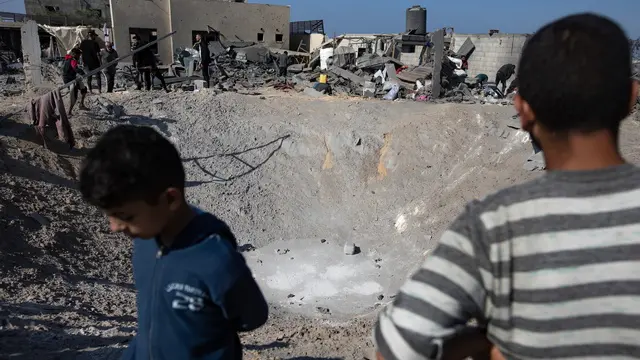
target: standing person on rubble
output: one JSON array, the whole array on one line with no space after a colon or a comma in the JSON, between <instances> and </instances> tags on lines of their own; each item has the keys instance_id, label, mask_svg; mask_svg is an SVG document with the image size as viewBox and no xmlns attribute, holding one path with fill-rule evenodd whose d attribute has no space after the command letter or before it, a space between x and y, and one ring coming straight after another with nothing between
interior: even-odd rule
<instances>
[{"instance_id":1,"label":"standing person on rubble","mask_svg":"<svg viewBox=\"0 0 640 360\"><path fill-rule=\"evenodd\" d=\"M288 53L289 52L285 51L283 53L278 55L279 76L284 77L288 76L287 75L287 70L289 58L288 57Z\"/></svg>"},{"instance_id":2,"label":"standing person on rubble","mask_svg":"<svg viewBox=\"0 0 640 360\"><path fill-rule=\"evenodd\" d=\"M145 88L149 92L152 87L152 74L160 80L163 89L168 93L169 91L167 87L163 76L157 66L157 61L155 55L149 47L148 47L132 55L132 60L139 73L143 77ZM135 51L144 45L138 35L134 35L132 41L132 51ZM141 88L140 80L138 78L138 90L142 89Z\"/></svg>"},{"instance_id":3,"label":"standing person on rubble","mask_svg":"<svg viewBox=\"0 0 640 360\"><path fill-rule=\"evenodd\" d=\"M100 46L96 40L98 36L95 31L91 29L88 34L87 38L84 39L80 44L80 49L82 52L82 57L83 63L89 72L99 68L101 64L100 60L101 56ZM101 87L102 83L100 74L95 74L97 82L98 88L98 92L101 93ZM87 77L89 92L92 92L93 85L92 82L94 75Z\"/></svg>"},{"instance_id":4,"label":"standing person on rubble","mask_svg":"<svg viewBox=\"0 0 640 360\"><path fill-rule=\"evenodd\" d=\"M79 108L82 110L89 110L85 105L85 98L87 93L87 89L81 80L77 79L78 74L85 74L78 66L82 51L78 48L74 48L65 56L62 71L63 84L73 83L70 87L70 103L68 113L68 117L72 116L72 111L80 91L81 97Z\"/></svg>"},{"instance_id":5,"label":"standing person on rubble","mask_svg":"<svg viewBox=\"0 0 640 360\"><path fill-rule=\"evenodd\" d=\"M208 46L208 39L207 35L203 36L200 34L196 34L196 42L192 47L199 52L201 61L200 60L200 65L202 73L203 78L205 82L205 87L209 88L210 84L210 72L209 67L211 60L210 50Z\"/></svg>"},{"instance_id":6,"label":"standing person on rubble","mask_svg":"<svg viewBox=\"0 0 640 360\"><path fill-rule=\"evenodd\" d=\"M117 59L119 56L117 52L113 47L113 44L108 40L105 44L105 50L103 54L103 63L106 64ZM105 73L107 78L107 93L113 92L117 67L117 63L112 65L105 69Z\"/></svg>"},{"instance_id":7,"label":"standing person on rubble","mask_svg":"<svg viewBox=\"0 0 640 360\"><path fill-rule=\"evenodd\" d=\"M508 81L515 72L516 66L512 64L505 64L498 71L497 70L495 83L497 87L502 82L502 86L501 90L503 94L504 93L507 86L506 85L507 79Z\"/></svg>"},{"instance_id":8,"label":"standing person on rubble","mask_svg":"<svg viewBox=\"0 0 640 360\"><path fill-rule=\"evenodd\" d=\"M393 303L381 312L374 334L379 360L461 359L479 354L496 359L640 359L640 319L638 313L640 301L640 168L625 161L619 150L620 123L628 116L638 93L638 84L631 79L629 38L615 22L594 14L579 14L563 18L545 26L530 38L522 53L519 68L519 88L514 105L520 115L521 125L542 147L547 169L546 174L532 181L511 187L470 203L442 236L436 248L429 254L421 267L401 288ZM468 325L473 318L477 326Z\"/></svg>"},{"instance_id":9,"label":"standing person on rubble","mask_svg":"<svg viewBox=\"0 0 640 360\"><path fill-rule=\"evenodd\" d=\"M111 230L131 237L133 244L132 260L137 300L138 323L136 336L130 341L121 359L126 360L168 359L175 360L242 360L242 346L238 333L256 330L268 320L268 305L243 256L238 250L237 241L229 227L214 215L192 206L187 202L185 194L185 173L180 155L172 143L151 127L124 125L109 130L88 153L80 173L80 190L84 199L107 214Z\"/></svg>"}]
</instances>

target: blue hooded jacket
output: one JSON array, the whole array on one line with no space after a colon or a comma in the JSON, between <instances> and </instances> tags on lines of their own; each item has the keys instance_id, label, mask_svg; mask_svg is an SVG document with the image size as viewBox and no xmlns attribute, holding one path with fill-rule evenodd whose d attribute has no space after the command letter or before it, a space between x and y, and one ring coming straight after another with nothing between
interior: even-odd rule
<instances>
[{"instance_id":1,"label":"blue hooded jacket","mask_svg":"<svg viewBox=\"0 0 640 360\"><path fill-rule=\"evenodd\" d=\"M236 240L226 224L214 216L198 210L198 214L179 235L170 248L163 247L156 240L135 239L133 251L134 278L137 291L138 331L122 358L128 360L167 360L182 359L227 360L242 358L242 348L237 332L255 330L266 322L268 315L268 306L243 257L237 250Z\"/></svg>"}]
</instances>

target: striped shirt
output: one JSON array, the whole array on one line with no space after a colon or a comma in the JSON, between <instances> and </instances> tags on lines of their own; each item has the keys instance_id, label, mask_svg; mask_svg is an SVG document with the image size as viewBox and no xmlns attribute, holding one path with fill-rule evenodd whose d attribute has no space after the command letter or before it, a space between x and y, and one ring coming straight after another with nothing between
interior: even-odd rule
<instances>
[{"instance_id":1,"label":"striped shirt","mask_svg":"<svg viewBox=\"0 0 640 360\"><path fill-rule=\"evenodd\" d=\"M437 246L419 269L401 288L394 302L381 312L374 333L376 346L385 360L437 359L442 355L442 344L465 329L469 320L474 319L486 330L488 339L498 347L507 359L640 359L640 168L628 164L605 169L589 171L552 171L536 180L500 191L482 200L471 202L441 238Z\"/></svg>"}]
</instances>

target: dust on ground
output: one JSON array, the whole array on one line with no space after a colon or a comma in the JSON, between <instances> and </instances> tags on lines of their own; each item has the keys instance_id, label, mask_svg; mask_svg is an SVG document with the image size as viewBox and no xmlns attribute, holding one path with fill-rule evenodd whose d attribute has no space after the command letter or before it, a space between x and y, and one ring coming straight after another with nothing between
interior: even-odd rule
<instances>
[{"instance_id":1,"label":"dust on ground","mask_svg":"<svg viewBox=\"0 0 640 360\"><path fill-rule=\"evenodd\" d=\"M526 134L511 128L514 111L510 107L454 104L430 105L412 102L390 102L334 97L315 99L296 94L265 92L258 97L227 93L219 95L206 90L198 93L135 92L88 96L89 112L79 112L71 120L79 145L74 151L58 143L50 151L43 149L35 132L19 115L0 120L0 266L0 358L33 359L117 359L135 331L136 314L130 262L131 240L109 233L107 221L95 208L84 204L75 186L81 158L103 132L118 124L151 125L173 141L182 153L187 174L187 194L190 202L221 217L231 225L271 305L272 313L267 326L242 336L247 359L363 359L372 353L371 331L376 312L389 302L402 282L434 245L437 238L468 201L493 191L541 175L521 168L531 151ZM637 123L629 120L621 133L625 153L633 162L640 157ZM0 99L0 117L23 107L26 97L4 97ZM344 244L358 246L359 254L344 255Z\"/></svg>"}]
</instances>

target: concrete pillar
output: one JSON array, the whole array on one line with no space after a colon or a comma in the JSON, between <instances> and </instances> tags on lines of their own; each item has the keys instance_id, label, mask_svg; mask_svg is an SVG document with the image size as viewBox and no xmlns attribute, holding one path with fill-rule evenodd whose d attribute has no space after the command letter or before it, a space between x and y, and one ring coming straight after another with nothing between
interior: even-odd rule
<instances>
[{"instance_id":1,"label":"concrete pillar","mask_svg":"<svg viewBox=\"0 0 640 360\"><path fill-rule=\"evenodd\" d=\"M23 57L24 61L23 66L25 74L25 80L27 89L28 89L42 85L42 73L41 68L42 64L41 57L41 49L38 34L38 24L34 21L31 20L21 27L21 34Z\"/></svg>"},{"instance_id":2,"label":"concrete pillar","mask_svg":"<svg viewBox=\"0 0 640 360\"><path fill-rule=\"evenodd\" d=\"M441 29L433 33L432 39L434 50L435 55L434 62L434 67L432 75L432 97L437 99L440 95L441 89L441 79L442 61L444 54L444 31L445 30Z\"/></svg>"}]
</instances>

